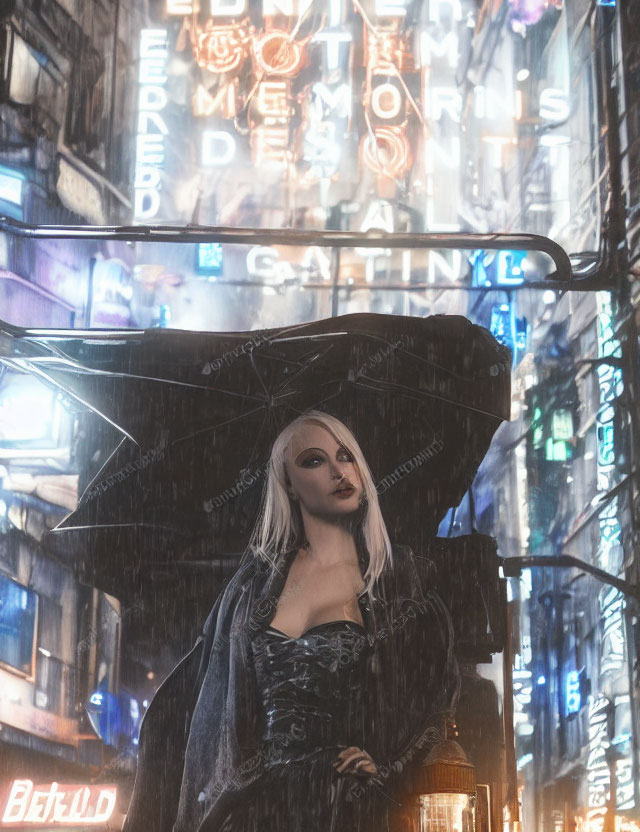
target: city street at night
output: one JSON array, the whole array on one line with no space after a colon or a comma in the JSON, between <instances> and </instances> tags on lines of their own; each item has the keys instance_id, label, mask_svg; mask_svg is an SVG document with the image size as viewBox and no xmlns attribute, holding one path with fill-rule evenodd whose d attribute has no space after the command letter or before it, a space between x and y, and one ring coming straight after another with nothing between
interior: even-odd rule
<instances>
[{"instance_id":1,"label":"city street at night","mask_svg":"<svg viewBox=\"0 0 640 832\"><path fill-rule=\"evenodd\" d=\"M640 4L621 0L7 0L0 13L0 829L166 832L640 832L640 176Z\"/></svg>"}]
</instances>

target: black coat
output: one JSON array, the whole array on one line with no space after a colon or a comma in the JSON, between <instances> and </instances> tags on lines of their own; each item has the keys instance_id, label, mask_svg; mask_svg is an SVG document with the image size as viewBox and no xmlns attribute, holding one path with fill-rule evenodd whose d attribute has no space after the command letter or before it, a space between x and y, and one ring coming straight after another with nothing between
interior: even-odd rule
<instances>
[{"instance_id":1,"label":"black coat","mask_svg":"<svg viewBox=\"0 0 640 832\"><path fill-rule=\"evenodd\" d=\"M181 661L157 691L141 723L137 776L123 832L219 832L230 809L259 786L264 763L261 747L261 700L252 659L251 638L272 621L296 549L281 553L275 570L246 551L235 574L218 598L194 647ZM377 764L378 775L355 786L362 791L377 786L399 803L408 798L412 773L438 738L443 715L453 712L459 689L459 671L453 652L453 630L449 613L430 583L427 557L415 558L409 546L393 545L393 564L385 568L377 583L375 598L364 594L359 603L371 650L367 660L364 715L368 733L365 749ZM367 571L368 552L358 544L361 573Z\"/></svg>"}]
</instances>

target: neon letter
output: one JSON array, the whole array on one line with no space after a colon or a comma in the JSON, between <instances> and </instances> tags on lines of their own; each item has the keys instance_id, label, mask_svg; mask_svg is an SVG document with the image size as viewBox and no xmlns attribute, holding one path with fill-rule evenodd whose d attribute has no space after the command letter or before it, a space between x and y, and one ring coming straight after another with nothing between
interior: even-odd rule
<instances>
[{"instance_id":1,"label":"neon letter","mask_svg":"<svg viewBox=\"0 0 640 832\"><path fill-rule=\"evenodd\" d=\"M398 89L392 84L387 82L376 87L373 91L371 98L372 109L378 118L383 119L394 119L399 115L402 107L402 98Z\"/></svg>"},{"instance_id":2,"label":"neon letter","mask_svg":"<svg viewBox=\"0 0 640 832\"><path fill-rule=\"evenodd\" d=\"M33 788L33 782L29 780L17 780L13 782L2 820L3 823L21 822L25 815L29 798Z\"/></svg>"},{"instance_id":3,"label":"neon letter","mask_svg":"<svg viewBox=\"0 0 640 832\"><path fill-rule=\"evenodd\" d=\"M202 155L202 164L206 166L222 166L230 163L234 156L236 147L234 138L230 134L223 131L214 131L208 130L203 132Z\"/></svg>"}]
</instances>

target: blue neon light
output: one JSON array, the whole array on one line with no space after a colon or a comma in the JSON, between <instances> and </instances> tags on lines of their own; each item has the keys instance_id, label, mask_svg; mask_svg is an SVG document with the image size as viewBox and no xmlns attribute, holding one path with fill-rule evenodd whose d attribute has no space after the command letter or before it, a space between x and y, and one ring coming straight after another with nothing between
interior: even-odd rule
<instances>
[{"instance_id":1,"label":"blue neon light","mask_svg":"<svg viewBox=\"0 0 640 832\"><path fill-rule=\"evenodd\" d=\"M511 350L513 357L513 367L518 363L527 345L527 322L525 318L517 318L514 313L512 304L502 303L492 307L489 329L499 343L506 345Z\"/></svg>"},{"instance_id":2,"label":"blue neon light","mask_svg":"<svg viewBox=\"0 0 640 832\"><path fill-rule=\"evenodd\" d=\"M567 673L566 684L566 711L568 715L579 712L581 705L581 697L579 672L576 670L572 670Z\"/></svg>"},{"instance_id":3,"label":"blue neon light","mask_svg":"<svg viewBox=\"0 0 640 832\"><path fill-rule=\"evenodd\" d=\"M223 249L221 243L200 243L197 247L197 271L211 275L221 275L223 270Z\"/></svg>"},{"instance_id":4,"label":"blue neon light","mask_svg":"<svg viewBox=\"0 0 640 832\"><path fill-rule=\"evenodd\" d=\"M472 268L472 282L474 286L513 286L520 285L525 281L524 268L526 256L526 251L506 250L493 251L477 250L468 258Z\"/></svg>"}]
</instances>

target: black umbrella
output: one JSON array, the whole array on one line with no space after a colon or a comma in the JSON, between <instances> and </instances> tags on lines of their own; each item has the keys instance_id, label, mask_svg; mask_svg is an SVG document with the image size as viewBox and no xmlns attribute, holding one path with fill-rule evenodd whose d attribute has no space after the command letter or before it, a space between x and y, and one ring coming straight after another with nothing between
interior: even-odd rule
<instances>
[{"instance_id":1,"label":"black umbrella","mask_svg":"<svg viewBox=\"0 0 640 832\"><path fill-rule=\"evenodd\" d=\"M471 482L499 424L510 415L510 353L484 329L459 316L412 317L370 314L354 314L298 325L239 333L197 333L159 329L105 334L22 335L12 353L21 353L21 363L88 406L119 430L122 438L84 491L77 509L45 537L46 546L75 565L84 580L121 597L140 570L152 564L202 558L214 560L243 549L256 519L270 447L278 432L301 412L314 407L344 420L357 437L377 483L381 506L392 539L407 540L418 525L423 535L433 535L447 508L458 504Z\"/></svg>"}]
</instances>

